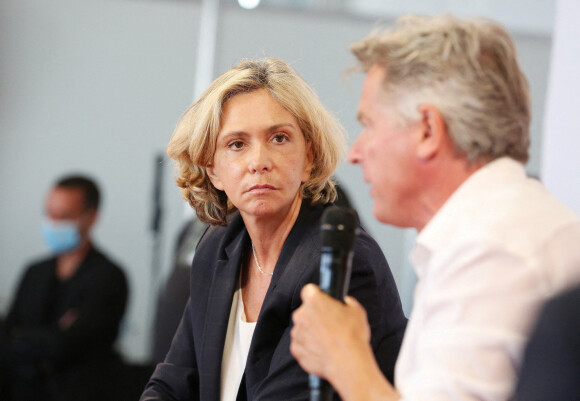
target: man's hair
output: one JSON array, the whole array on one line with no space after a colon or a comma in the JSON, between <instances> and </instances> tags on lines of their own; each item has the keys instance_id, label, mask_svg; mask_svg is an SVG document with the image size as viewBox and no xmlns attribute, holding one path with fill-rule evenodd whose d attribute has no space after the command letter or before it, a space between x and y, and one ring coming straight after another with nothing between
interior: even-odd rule
<instances>
[{"instance_id":1,"label":"man's hair","mask_svg":"<svg viewBox=\"0 0 580 401\"><path fill-rule=\"evenodd\" d=\"M84 209L87 210L91 209L98 210L100 203L100 191L95 181L85 176L77 175L70 175L60 178L54 185L55 188L77 189L83 193L84 205Z\"/></svg>"},{"instance_id":2,"label":"man's hair","mask_svg":"<svg viewBox=\"0 0 580 401\"><path fill-rule=\"evenodd\" d=\"M314 204L322 204L334 201L336 197L336 190L332 176L346 149L344 130L340 124L323 106L312 88L296 74L288 64L278 59L268 58L259 60L243 60L237 65L216 79L186 111L178 122L168 146L167 154L176 161L176 181L181 190L183 198L194 208L200 220L213 225L226 225L228 215L237 209L228 200L226 194L213 186L206 171L206 167L212 165L218 136L220 129L220 121L224 104L234 96L262 89L267 90L272 97L276 101L295 117L310 149L312 155L313 165L310 176L301 187L302 196Z\"/></svg>"},{"instance_id":3,"label":"man's hair","mask_svg":"<svg viewBox=\"0 0 580 401\"><path fill-rule=\"evenodd\" d=\"M394 106L404 120L400 123L409 123L419 118L419 107L424 104L432 104L441 112L457 152L466 156L468 161L487 161L506 156L525 163L528 159L530 112L529 91L527 81L518 64L514 45L509 35L501 25L488 19L461 20L449 15L421 17L411 15L398 19L393 29L378 29L364 39L352 45L351 49L360 62L361 70L368 71L374 64L384 68L385 74L384 88L388 102Z\"/></svg>"}]
</instances>

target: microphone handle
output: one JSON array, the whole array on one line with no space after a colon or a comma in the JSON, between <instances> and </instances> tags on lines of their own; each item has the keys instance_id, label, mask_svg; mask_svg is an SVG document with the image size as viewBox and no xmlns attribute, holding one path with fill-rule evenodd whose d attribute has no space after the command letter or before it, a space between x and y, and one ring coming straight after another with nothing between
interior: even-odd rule
<instances>
[{"instance_id":1,"label":"microphone handle","mask_svg":"<svg viewBox=\"0 0 580 401\"><path fill-rule=\"evenodd\" d=\"M321 379L315 375L311 374L309 375L310 397L309 401L332 401L334 397L334 391L332 387L328 381Z\"/></svg>"},{"instance_id":2,"label":"microphone handle","mask_svg":"<svg viewBox=\"0 0 580 401\"><path fill-rule=\"evenodd\" d=\"M342 302L347 293L351 274L352 256L352 251L348 252L329 248L323 248L322 251L320 269L320 287L322 291L334 298ZM309 374L310 401L332 401L334 397L334 390L328 381L322 379L315 375Z\"/></svg>"}]
</instances>

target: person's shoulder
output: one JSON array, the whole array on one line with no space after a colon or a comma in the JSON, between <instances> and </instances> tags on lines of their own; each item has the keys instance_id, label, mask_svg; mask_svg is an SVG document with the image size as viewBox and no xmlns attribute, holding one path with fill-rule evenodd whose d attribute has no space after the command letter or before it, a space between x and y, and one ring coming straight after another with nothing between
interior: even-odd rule
<instances>
[{"instance_id":1,"label":"person's shoulder","mask_svg":"<svg viewBox=\"0 0 580 401\"><path fill-rule=\"evenodd\" d=\"M324 211L328 208L335 206L331 203L321 205L319 204L315 205L311 204L309 200L304 200L297 218L292 231L296 232L297 231L301 232L316 231L316 233L320 233L320 228L322 216Z\"/></svg>"},{"instance_id":2,"label":"person's shoulder","mask_svg":"<svg viewBox=\"0 0 580 401\"><path fill-rule=\"evenodd\" d=\"M125 277L125 271L123 267L109 255L107 254L101 249L97 247L93 246L87 255L86 260L90 265L97 266L99 271L102 272L108 271L111 274L117 275Z\"/></svg>"},{"instance_id":3,"label":"person's shoulder","mask_svg":"<svg viewBox=\"0 0 580 401\"><path fill-rule=\"evenodd\" d=\"M363 227L359 226L356 240L355 245L355 250L364 254L367 254L371 258L377 255L384 257L383 253L381 248L377 242Z\"/></svg>"},{"instance_id":4,"label":"person's shoulder","mask_svg":"<svg viewBox=\"0 0 580 401\"><path fill-rule=\"evenodd\" d=\"M505 203L512 208L511 212L517 216L522 216L537 221L541 227L553 227L557 229L562 226L572 223L578 223L578 216L568 207L559 200L539 181L533 178L527 178L521 181L517 186L505 190L506 196ZM511 196L506 195L511 194Z\"/></svg>"},{"instance_id":5,"label":"person's shoulder","mask_svg":"<svg viewBox=\"0 0 580 401\"><path fill-rule=\"evenodd\" d=\"M19 280L20 286L34 288L41 284L51 280L55 276L56 262L56 257L52 256L46 256L41 258L37 258L25 264L23 269L20 273Z\"/></svg>"},{"instance_id":6,"label":"person's shoulder","mask_svg":"<svg viewBox=\"0 0 580 401\"><path fill-rule=\"evenodd\" d=\"M545 309L551 310L566 311L576 314L576 318L580 317L580 285L578 285L561 293L548 300L546 304Z\"/></svg>"},{"instance_id":7,"label":"person's shoulder","mask_svg":"<svg viewBox=\"0 0 580 401\"><path fill-rule=\"evenodd\" d=\"M476 199L472 199L469 208L469 213L462 213L459 207L455 215L456 223L453 227L452 235L440 235L452 243L457 240L473 243L486 244L493 247L500 248L525 258L543 248L558 235L559 231L566 230L580 240L580 221L575 214L552 195L538 180L524 176L518 179L505 183L495 184L487 193Z\"/></svg>"},{"instance_id":8,"label":"person's shoulder","mask_svg":"<svg viewBox=\"0 0 580 401\"><path fill-rule=\"evenodd\" d=\"M296 224L297 226L301 225L317 234L320 232L320 227L324 211L332 207L336 207L337 205L331 203L323 205L313 205L307 204L303 209ZM357 225L357 231L354 248L355 254L358 253L369 255L370 258L379 255L384 257L381 249L377 242L363 227L359 221Z\"/></svg>"},{"instance_id":9,"label":"person's shoulder","mask_svg":"<svg viewBox=\"0 0 580 401\"><path fill-rule=\"evenodd\" d=\"M45 272L51 272L56 264L56 257L52 255L46 255L41 257L36 258L27 263L24 270L25 274L37 274Z\"/></svg>"},{"instance_id":10,"label":"person's shoulder","mask_svg":"<svg viewBox=\"0 0 580 401\"><path fill-rule=\"evenodd\" d=\"M212 258L220 258L222 257L214 252L222 252L226 246L241 234L246 229L242 218L239 212L234 212L228 219L228 224L225 226L208 226L205 232L201 237L195 251L196 257L209 257L210 253Z\"/></svg>"}]
</instances>

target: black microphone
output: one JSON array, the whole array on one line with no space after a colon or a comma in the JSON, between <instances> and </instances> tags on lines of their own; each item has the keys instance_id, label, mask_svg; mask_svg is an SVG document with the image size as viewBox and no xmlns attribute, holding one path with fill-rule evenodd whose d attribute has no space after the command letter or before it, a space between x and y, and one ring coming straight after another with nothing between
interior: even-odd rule
<instances>
[{"instance_id":1,"label":"black microphone","mask_svg":"<svg viewBox=\"0 0 580 401\"><path fill-rule=\"evenodd\" d=\"M329 207L323 212L321 224L321 235L322 243L321 248L320 277L319 284L322 291L334 298L343 301L348 291L352 267L353 248L359 226L357 213L353 209L338 207ZM310 401L329 401L333 399L334 391L331 384L313 374L309 375Z\"/></svg>"}]
</instances>

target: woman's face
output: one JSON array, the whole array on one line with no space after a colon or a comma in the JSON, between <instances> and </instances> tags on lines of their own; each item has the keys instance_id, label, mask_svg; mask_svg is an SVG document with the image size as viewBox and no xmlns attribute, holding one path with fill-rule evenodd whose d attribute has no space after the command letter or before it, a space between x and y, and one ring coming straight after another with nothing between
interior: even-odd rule
<instances>
[{"instance_id":1,"label":"woman's face","mask_svg":"<svg viewBox=\"0 0 580 401\"><path fill-rule=\"evenodd\" d=\"M300 198L299 186L309 178L312 165L307 143L295 117L272 98L267 90L261 89L252 92L235 95L224 104L219 132L212 166L206 169L215 188L224 191L243 216L265 217L279 215L283 217L289 212L290 206Z\"/></svg>"}]
</instances>

